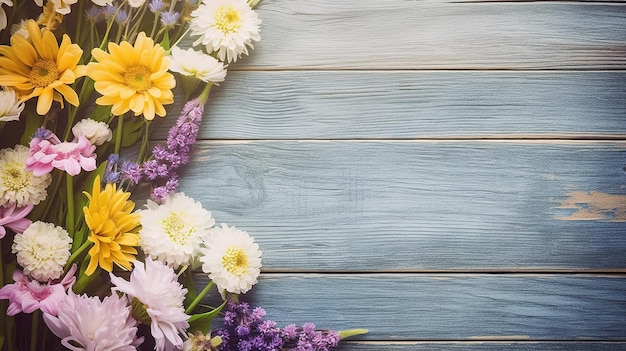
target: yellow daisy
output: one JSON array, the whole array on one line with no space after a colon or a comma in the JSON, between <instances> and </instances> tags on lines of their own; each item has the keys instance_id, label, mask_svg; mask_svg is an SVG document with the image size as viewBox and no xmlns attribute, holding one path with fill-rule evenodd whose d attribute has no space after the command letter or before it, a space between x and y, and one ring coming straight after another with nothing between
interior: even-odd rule
<instances>
[{"instance_id":1,"label":"yellow daisy","mask_svg":"<svg viewBox=\"0 0 626 351\"><path fill-rule=\"evenodd\" d=\"M51 108L52 101L57 101L63 106L65 101L75 106L79 106L79 99L77 94L69 85L74 83L77 78L85 75L87 67L78 64L83 52L78 45L71 43L69 36L64 35L60 46L52 32L41 30L35 21L29 20L26 24L26 29L29 34L29 40L18 34L10 36L11 46L0 45L0 85L14 88L20 97L21 102L37 96L37 113L44 116Z\"/></svg>"},{"instance_id":2,"label":"yellow daisy","mask_svg":"<svg viewBox=\"0 0 626 351\"><path fill-rule=\"evenodd\" d=\"M140 223L140 213L132 213L135 203L128 200L130 194L121 190L117 190L115 185L107 184L101 192L100 179L98 175L94 181L91 195L85 192L85 194L89 199L89 205L83 208L86 223L90 230L90 235L88 240L94 243L89 252L91 259L85 273L90 276L98 266L111 273L114 263L124 269L129 270L133 268L131 264L135 259L137 252L135 248L139 243L138 227Z\"/></svg>"},{"instance_id":3,"label":"yellow daisy","mask_svg":"<svg viewBox=\"0 0 626 351\"><path fill-rule=\"evenodd\" d=\"M165 50L142 32L138 36L133 47L127 40L117 44L112 42L108 44L108 53L97 48L92 50L92 55L99 62L92 62L87 65L87 75L95 81L95 89L103 96L95 100L97 104L105 106L112 105L112 113L118 116L132 110L136 116L143 114L147 120L152 120L156 114L162 117L167 113L163 105L173 103L173 94L171 90L175 87L175 78L168 70L170 63L170 58L165 55Z\"/></svg>"}]
</instances>

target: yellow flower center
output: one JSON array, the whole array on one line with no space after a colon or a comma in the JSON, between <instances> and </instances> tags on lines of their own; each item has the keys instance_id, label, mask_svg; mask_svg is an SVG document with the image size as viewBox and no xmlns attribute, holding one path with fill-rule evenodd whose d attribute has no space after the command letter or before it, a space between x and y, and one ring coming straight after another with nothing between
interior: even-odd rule
<instances>
[{"instance_id":1,"label":"yellow flower center","mask_svg":"<svg viewBox=\"0 0 626 351\"><path fill-rule=\"evenodd\" d=\"M37 87L43 88L47 86L56 81L59 76L58 69L56 63L50 60L43 60L39 59L33 66L31 70L29 78L31 83Z\"/></svg>"},{"instance_id":2,"label":"yellow flower center","mask_svg":"<svg viewBox=\"0 0 626 351\"><path fill-rule=\"evenodd\" d=\"M142 65L137 65L131 67L125 72L123 77L125 82L130 88L139 92L144 92L152 87L152 82L150 78L151 72L148 68Z\"/></svg>"},{"instance_id":3,"label":"yellow flower center","mask_svg":"<svg viewBox=\"0 0 626 351\"><path fill-rule=\"evenodd\" d=\"M248 264L248 258L244 250L240 247L232 246L226 250L222 258L222 266L230 273L234 275L239 277L246 273Z\"/></svg>"},{"instance_id":4,"label":"yellow flower center","mask_svg":"<svg viewBox=\"0 0 626 351\"><path fill-rule=\"evenodd\" d=\"M30 183L31 178L31 174L24 170L23 166L15 165L10 165L5 168L0 177L1 177L3 184L8 190L13 191L19 191L27 188Z\"/></svg>"},{"instance_id":5,"label":"yellow flower center","mask_svg":"<svg viewBox=\"0 0 626 351\"><path fill-rule=\"evenodd\" d=\"M169 216L161 220L161 226L174 243L179 244L184 244L194 231L195 233L195 228L187 225L189 221L179 212L170 212Z\"/></svg>"},{"instance_id":6,"label":"yellow flower center","mask_svg":"<svg viewBox=\"0 0 626 351\"><path fill-rule=\"evenodd\" d=\"M215 25L221 32L226 33L232 33L236 32L241 28L242 24L241 18L239 13L234 7L230 6L222 6L218 8L214 15Z\"/></svg>"}]
</instances>

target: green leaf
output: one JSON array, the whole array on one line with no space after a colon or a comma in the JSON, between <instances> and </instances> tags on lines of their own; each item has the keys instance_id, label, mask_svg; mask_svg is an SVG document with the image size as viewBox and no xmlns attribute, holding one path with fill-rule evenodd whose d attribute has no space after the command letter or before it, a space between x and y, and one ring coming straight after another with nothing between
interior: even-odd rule
<instances>
[{"instance_id":1,"label":"green leaf","mask_svg":"<svg viewBox=\"0 0 626 351\"><path fill-rule=\"evenodd\" d=\"M29 105L22 114L22 119L25 120L25 125L20 142L20 144L25 145L29 145L30 141L32 137L35 133L38 128L41 127L44 117L36 114L35 109L30 107ZM31 118L24 118L25 115Z\"/></svg>"},{"instance_id":2,"label":"green leaf","mask_svg":"<svg viewBox=\"0 0 626 351\"><path fill-rule=\"evenodd\" d=\"M132 117L125 120L123 126L121 146L126 147L132 146L140 140L142 136L142 131L144 124L144 118L141 116L134 118ZM124 118L121 116L117 118Z\"/></svg>"},{"instance_id":3,"label":"green leaf","mask_svg":"<svg viewBox=\"0 0 626 351\"><path fill-rule=\"evenodd\" d=\"M170 44L169 32L166 30L165 29L163 39L160 44L166 51L169 51L171 49Z\"/></svg>"},{"instance_id":4,"label":"green leaf","mask_svg":"<svg viewBox=\"0 0 626 351\"><path fill-rule=\"evenodd\" d=\"M339 336L341 340L353 336L360 335L368 333L368 330L366 329L351 329L347 330L344 330L338 331Z\"/></svg>"},{"instance_id":5,"label":"green leaf","mask_svg":"<svg viewBox=\"0 0 626 351\"><path fill-rule=\"evenodd\" d=\"M93 109L89 117L90 118L96 121L101 122L107 123L111 117L111 110L112 106L104 106L96 105Z\"/></svg>"},{"instance_id":6,"label":"green leaf","mask_svg":"<svg viewBox=\"0 0 626 351\"><path fill-rule=\"evenodd\" d=\"M205 334L206 334L210 331L212 319L219 314L219 313L227 303L225 300L220 306L208 312L200 314L195 314L190 317L189 322L190 325L189 330L194 332L197 330Z\"/></svg>"}]
</instances>

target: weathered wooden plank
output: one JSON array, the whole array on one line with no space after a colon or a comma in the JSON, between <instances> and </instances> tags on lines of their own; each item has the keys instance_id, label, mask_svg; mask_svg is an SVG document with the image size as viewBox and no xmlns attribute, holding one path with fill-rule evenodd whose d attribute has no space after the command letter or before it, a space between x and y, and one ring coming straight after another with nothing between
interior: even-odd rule
<instances>
[{"instance_id":1,"label":"weathered wooden plank","mask_svg":"<svg viewBox=\"0 0 626 351\"><path fill-rule=\"evenodd\" d=\"M263 247L266 271L462 271L623 270L626 251L626 205L625 142L555 144L550 142L439 141L435 142L385 141L339 142L205 142L197 143L191 166L182 173L180 190L204 204L217 220L249 231ZM590 193L585 204L571 200L582 193ZM588 213L597 215L592 221Z\"/></svg>"},{"instance_id":2,"label":"weathered wooden plank","mask_svg":"<svg viewBox=\"0 0 626 351\"><path fill-rule=\"evenodd\" d=\"M369 0L355 1L316 0L266 0L257 7L264 24L262 28L263 44L257 46L251 58L234 65L232 69L262 68L267 69L304 68L377 69L524 68L539 69L588 68L610 68L623 67L626 60L626 7L621 4L604 4L561 2L495 2L473 3L438 1Z\"/></svg>"},{"instance_id":3,"label":"weathered wooden plank","mask_svg":"<svg viewBox=\"0 0 626 351\"><path fill-rule=\"evenodd\" d=\"M622 342L584 342L580 341L566 342L368 342L356 342L344 341L335 351L420 351L424 350L433 351L456 350L479 351L544 351L548 350L553 351L613 351L626 349L626 343Z\"/></svg>"},{"instance_id":4,"label":"weathered wooden plank","mask_svg":"<svg viewBox=\"0 0 626 351\"><path fill-rule=\"evenodd\" d=\"M219 87L214 87L200 132L200 138L223 139L296 139L305 138L328 139L448 137L514 136L545 137L566 135L570 137L606 134L626 134L626 71L558 72L389 71L312 71L258 72L229 72L228 80ZM155 138L165 138L167 127L175 123L175 111L165 119L164 127ZM179 111L181 106L176 106L171 110Z\"/></svg>"},{"instance_id":5,"label":"weathered wooden plank","mask_svg":"<svg viewBox=\"0 0 626 351\"><path fill-rule=\"evenodd\" d=\"M609 340L624 341L626 337L626 280L624 276L550 275L404 274L321 275L304 274L262 274L259 284L243 297L254 306L266 308L268 319L274 319L280 327L290 323L301 324L312 320L318 328L338 329L361 327L368 329L369 334L355 339L389 341L413 340L424 341L444 340L507 341L540 340L552 341L567 340Z\"/></svg>"}]
</instances>

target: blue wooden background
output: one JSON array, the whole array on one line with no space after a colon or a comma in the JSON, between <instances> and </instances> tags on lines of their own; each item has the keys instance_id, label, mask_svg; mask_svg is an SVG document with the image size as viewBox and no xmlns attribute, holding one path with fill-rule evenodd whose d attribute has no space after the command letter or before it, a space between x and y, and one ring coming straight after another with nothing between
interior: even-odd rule
<instances>
[{"instance_id":1,"label":"blue wooden background","mask_svg":"<svg viewBox=\"0 0 626 351\"><path fill-rule=\"evenodd\" d=\"M193 161L184 171L181 190L203 203L217 220L249 231L263 249L263 270L260 282L245 298L255 305L263 306L278 324L314 322L321 328L368 328L370 332L342 345L341 350L626 350L626 62L626 1L263 0L257 9L263 21L261 39L251 56L231 66L225 83L213 89Z\"/></svg>"}]
</instances>

